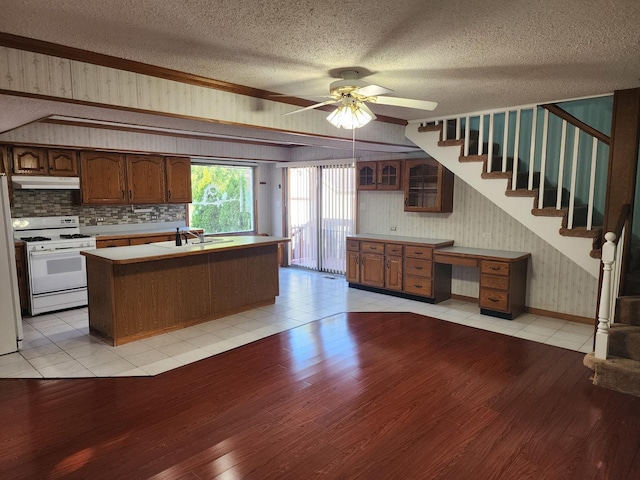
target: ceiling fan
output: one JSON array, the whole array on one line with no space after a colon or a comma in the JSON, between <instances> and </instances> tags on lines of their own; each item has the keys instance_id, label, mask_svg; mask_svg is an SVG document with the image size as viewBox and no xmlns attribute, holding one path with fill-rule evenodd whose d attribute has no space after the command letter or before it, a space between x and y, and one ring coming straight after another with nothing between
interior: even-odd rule
<instances>
[{"instance_id":1,"label":"ceiling fan","mask_svg":"<svg viewBox=\"0 0 640 480\"><path fill-rule=\"evenodd\" d=\"M289 115L321 107L327 105L335 104L339 107L328 116L327 120L337 127L351 129L363 126L376 117L367 105L368 103L426 110L431 111L437 107L437 102L395 97L389 97L383 96L394 91L378 85L367 83L359 78L359 72L354 70L345 70L340 73L341 80L333 81L329 86L330 94L322 97L329 97L329 100L283 114Z\"/></svg>"}]
</instances>

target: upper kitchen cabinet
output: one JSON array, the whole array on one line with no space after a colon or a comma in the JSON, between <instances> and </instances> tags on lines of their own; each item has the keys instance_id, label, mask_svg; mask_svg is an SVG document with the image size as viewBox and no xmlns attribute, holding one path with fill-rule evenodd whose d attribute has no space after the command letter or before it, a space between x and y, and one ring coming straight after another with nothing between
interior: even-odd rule
<instances>
[{"instance_id":1,"label":"upper kitchen cabinet","mask_svg":"<svg viewBox=\"0 0 640 480\"><path fill-rule=\"evenodd\" d=\"M166 180L167 194L166 198L168 203L192 203L191 177L191 163L190 158L178 157L166 157L165 162Z\"/></svg>"},{"instance_id":2,"label":"upper kitchen cabinet","mask_svg":"<svg viewBox=\"0 0 640 480\"><path fill-rule=\"evenodd\" d=\"M434 159L405 160L404 185L405 199L404 210L411 212L452 212L453 206L453 174Z\"/></svg>"},{"instance_id":3,"label":"upper kitchen cabinet","mask_svg":"<svg viewBox=\"0 0 640 480\"><path fill-rule=\"evenodd\" d=\"M75 150L53 149L47 149L48 169L48 174L51 176L76 177L78 176L78 166L77 153Z\"/></svg>"},{"instance_id":4,"label":"upper kitchen cabinet","mask_svg":"<svg viewBox=\"0 0 640 480\"><path fill-rule=\"evenodd\" d=\"M23 175L48 175L47 149L31 147L13 147L13 173Z\"/></svg>"},{"instance_id":5,"label":"upper kitchen cabinet","mask_svg":"<svg viewBox=\"0 0 640 480\"><path fill-rule=\"evenodd\" d=\"M356 164L357 172L357 190L399 190L401 186L401 170L402 160L391 160L389 161L367 162L360 162Z\"/></svg>"},{"instance_id":6,"label":"upper kitchen cabinet","mask_svg":"<svg viewBox=\"0 0 640 480\"><path fill-rule=\"evenodd\" d=\"M146 155L126 155L127 172L128 202L134 204L157 204L166 202L165 175L165 165L164 158L160 156Z\"/></svg>"},{"instance_id":7,"label":"upper kitchen cabinet","mask_svg":"<svg viewBox=\"0 0 640 480\"><path fill-rule=\"evenodd\" d=\"M125 156L121 154L110 152L81 151L80 158L81 200L83 204L123 204L128 202L125 196L126 186L125 182L126 168Z\"/></svg>"}]
</instances>

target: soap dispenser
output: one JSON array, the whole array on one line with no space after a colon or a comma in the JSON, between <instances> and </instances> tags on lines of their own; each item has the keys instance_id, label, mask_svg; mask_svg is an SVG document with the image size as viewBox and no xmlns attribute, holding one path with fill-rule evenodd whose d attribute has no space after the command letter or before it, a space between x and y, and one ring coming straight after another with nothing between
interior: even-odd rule
<instances>
[{"instance_id":1,"label":"soap dispenser","mask_svg":"<svg viewBox=\"0 0 640 480\"><path fill-rule=\"evenodd\" d=\"M180 246L182 245L182 241L181 237L180 230L179 228L176 228L175 244L176 246Z\"/></svg>"}]
</instances>

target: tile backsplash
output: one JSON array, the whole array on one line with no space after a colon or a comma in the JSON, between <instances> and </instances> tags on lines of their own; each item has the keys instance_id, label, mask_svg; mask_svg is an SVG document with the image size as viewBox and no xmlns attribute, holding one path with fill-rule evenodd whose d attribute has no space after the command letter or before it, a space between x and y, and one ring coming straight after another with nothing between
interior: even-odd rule
<instances>
[{"instance_id":1,"label":"tile backsplash","mask_svg":"<svg viewBox=\"0 0 640 480\"><path fill-rule=\"evenodd\" d=\"M75 215L79 216L81 226L129 224L157 222L169 222L179 220L185 220L186 214L186 205L180 204L135 205L132 209L132 205L77 205L73 203L72 191L66 190L14 190L13 195L14 205L11 209L12 218L26 217ZM135 212L136 209L151 209L151 212ZM98 218L105 220L98 222Z\"/></svg>"}]
</instances>

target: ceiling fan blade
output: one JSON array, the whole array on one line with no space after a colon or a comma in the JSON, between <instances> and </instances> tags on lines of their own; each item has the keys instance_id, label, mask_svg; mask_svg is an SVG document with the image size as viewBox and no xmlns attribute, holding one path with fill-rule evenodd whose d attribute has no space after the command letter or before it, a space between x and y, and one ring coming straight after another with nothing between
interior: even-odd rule
<instances>
[{"instance_id":1,"label":"ceiling fan blade","mask_svg":"<svg viewBox=\"0 0 640 480\"><path fill-rule=\"evenodd\" d=\"M370 97L374 96L383 95L393 92L393 90L377 85L371 84L356 90L355 93L366 97Z\"/></svg>"},{"instance_id":2,"label":"ceiling fan blade","mask_svg":"<svg viewBox=\"0 0 640 480\"><path fill-rule=\"evenodd\" d=\"M341 100L332 99L327 101L319 103L300 109L289 112L283 114L283 116L285 116L317 108L326 105L338 103Z\"/></svg>"},{"instance_id":3,"label":"ceiling fan blade","mask_svg":"<svg viewBox=\"0 0 640 480\"><path fill-rule=\"evenodd\" d=\"M375 120L377 118L375 114L374 114L364 102L360 102L359 105L360 108L370 115L371 115L372 119L374 119Z\"/></svg>"},{"instance_id":4,"label":"ceiling fan blade","mask_svg":"<svg viewBox=\"0 0 640 480\"><path fill-rule=\"evenodd\" d=\"M425 110L433 110L438 106L437 102L419 100L394 97L374 97L367 100L381 105L397 106L401 107L418 109Z\"/></svg>"}]
</instances>

